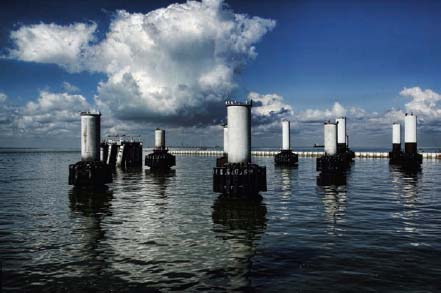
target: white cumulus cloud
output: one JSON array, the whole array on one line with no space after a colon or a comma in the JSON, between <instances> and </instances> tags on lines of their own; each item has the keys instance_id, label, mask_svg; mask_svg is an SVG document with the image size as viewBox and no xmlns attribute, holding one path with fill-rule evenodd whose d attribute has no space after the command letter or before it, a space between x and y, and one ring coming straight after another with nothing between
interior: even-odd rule
<instances>
[{"instance_id":1,"label":"white cumulus cloud","mask_svg":"<svg viewBox=\"0 0 441 293\"><path fill-rule=\"evenodd\" d=\"M412 112L418 115L427 120L441 119L441 106L439 102L441 101L441 95L435 92L430 89L423 90L419 87L413 87L411 88L404 88L400 93L401 97L410 98L413 100L405 104L406 109L408 112Z\"/></svg>"},{"instance_id":2,"label":"white cumulus cloud","mask_svg":"<svg viewBox=\"0 0 441 293\"><path fill-rule=\"evenodd\" d=\"M76 72L80 70L82 58L85 52L88 48L90 42L94 40L93 34L96 29L96 24L75 23L67 26L63 26L55 24L40 24L24 26L15 31L12 31L10 36L16 47L9 51L9 58L42 63L54 63L59 65L71 72Z\"/></svg>"},{"instance_id":3,"label":"white cumulus cloud","mask_svg":"<svg viewBox=\"0 0 441 293\"><path fill-rule=\"evenodd\" d=\"M216 110L222 103L225 97L238 87L234 80L235 76L242 70L248 61L257 56L255 45L266 33L274 28L276 21L242 14L235 14L222 0L203 0L202 2L190 1L180 4L175 4L146 13L130 13L123 10L117 11L104 38L92 44L96 24L73 24L69 26L61 26L53 24L40 24L32 26L24 26L10 34L17 48L11 51L10 56L19 60L40 62L57 64L70 71L87 71L104 73L108 78L97 86L98 95L94 98L98 106L120 120L155 121L206 125L223 118L220 111Z\"/></svg>"},{"instance_id":4,"label":"white cumulus cloud","mask_svg":"<svg viewBox=\"0 0 441 293\"><path fill-rule=\"evenodd\" d=\"M85 111L89 111L92 107L82 95L74 95L66 93L53 93L45 91L42 91L36 101L29 102L24 106L19 109L19 115L16 120L16 126L20 132L31 135L48 134L54 135L61 134L75 135L79 132L80 112Z\"/></svg>"},{"instance_id":5,"label":"white cumulus cloud","mask_svg":"<svg viewBox=\"0 0 441 293\"><path fill-rule=\"evenodd\" d=\"M65 81L64 83L63 81L63 88L66 92L73 93L79 92L81 90L78 87L70 83Z\"/></svg>"}]
</instances>

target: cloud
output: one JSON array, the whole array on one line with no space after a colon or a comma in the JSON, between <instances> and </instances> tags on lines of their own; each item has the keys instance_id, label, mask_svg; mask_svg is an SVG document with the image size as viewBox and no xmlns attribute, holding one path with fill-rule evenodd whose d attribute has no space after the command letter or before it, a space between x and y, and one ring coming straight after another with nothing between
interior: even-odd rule
<instances>
[{"instance_id":1,"label":"cloud","mask_svg":"<svg viewBox=\"0 0 441 293\"><path fill-rule=\"evenodd\" d=\"M97 25L93 23L74 23L69 25L39 24L22 26L10 34L14 47L8 51L7 58L31 62L56 64L69 72L97 72L106 75L105 79L97 84L97 94L92 105L80 94L77 87L67 82L63 83L64 93L41 92L37 100L20 107L11 105L6 95L0 93L0 125L4 131L14 129L25 135L61 134L79 130L79 112L95 108L103 112L103 126L108 133L134 132L156 125L177 129L178 125L191 129L213 125L225 119L224 99L241 90L235 79L257 55L256 44L277 25L274 20L234 13L222 0L203 0L202 2L190 1L180 4L175 4L146 13L132 13L122 10L115 12L106 33L100 40L97 36ZM298 111L286 102L282 96L276 93L262 94L250 92L247 97L255 101L253 109L253 124L257 133L268 133L280 128L280 119L291 119L293 128L301 135L316 137L323 130L316 124L341 116L348 116L350 129L375 132L388 131L392 122L401 121L405 111L417 114L424 129L435 129L441 116L440 95L432 90L413 87L403 89L400 94L407 102L402 109L390 109L382 113L368 112L363 109L335 103L328 108L312 107L303 111Z\"/></svg>"},{"instance_id":2,"label":"cloud","mask_svg":"<svg viewBox=\"0 0 441 293\"><path fill-rule=\"evenodd\" d=\"M38 100L29 102L24 106L19 109L19 115L16 120L16 127L21 134L31 135L54 135L63 134L76 136L79 132L79 113L83 111L88 111L93 108L82 95L71 94L67 93L53 93L45 91L41 91Z\"/></svg>"},{"instance_id":3,"label":"cloud","mask_svg":"<svg viewBox=\"0 0 441 293\"><path fill-rule=\"evenodd\" d=\"M18 112L17 114L17 109L14 107L9 103L7 95L3 93L0 93L0 128L1 136L12 135L14 132L14 125Z\"/></svg>"},{"instance_id":4,"label":"cloud","mask_svg":"<svg viewBox=\"0 0 441 293\"><path fill-rule=\"evenodd\" d=\"M94 39L93 33L96 31L96 24L75 23L67 26L63 26L55 24L40 24L20 27L18 30L11 32L10 37L15 45L14 49L9 50L8 57L14 59L42 63L52 63L57 64L70 72L78 72L82 66L81 62L84 55L90 44Z\"/></svg>"},{"instance_id":5,"label":"cloud","mask_svg":"<svg viewBox=\"0 0 441 293\"><path fill-rule=\"evenodd\" d=\"M10 34L17 48L10 51L10 57L20 60L57 64L70 72L85 71L105 73L108 79L98 84L95 100L100 107L118 119L126 121L147 121L173 124L202 125L212 124L223 118L223 111L216 110L222 103L225 97L239 87L234 80L236 75L240 73L249 61L257 56L255 44L276 25L274 20L234 13L222 0L205 0L201 2L191 1L181 4L174 4L145 14L128 12L123 10L117 11L104 38L93 44L96 24L74 24L67 26L44 24L24 26Z\"/></svg>"},{"instance_id":6,"label":"cloud","mask_svg":"<svg viewBox=\"0 0 441 293\"><path fill-rule=\"evenodd\" d=\"M285 102L283 97L275 93L271 94L261 94L254 92L250 92L248 95L248 99L253 101L252 114L252 121L254 128L254 132L257 134L261 134L267 132L276 128L279 126L279 123L282 119L291 117L293 114L293 110L291 106Z\"/></svg>"},{"instance_id":7,"label":"cloud","mask_svg":"<svg viewBox=\"0 0 441 293\"><path fill-rule=\"evenodd\" d=\"M0 103L5 103L7 99L7 95L3 93L0 93Z\"/></svg>"},{"instance_id":8,"label":"cloud","mask_svg":"<svg viewBox=\"0 0 441 293\"><path fill-rule=\"evenodd\" d=\"M304 111L299 113L298 119L302 122L307 123L315 123L319 122L321 123L325 121L325 120L334 119L341 116L346 116L347 112L347 111L339 102L335 102L332 108L323 110L317 109L308 109Z\"/></svg>"},{"instance_id":9,"label":"cloud","mask_svg":"<svg viewBox=\"0 0 441 293\"><path fill-rule=\"evenodd\" d=\"M77 86L73 85L68 82L64 81L66 82L63 82L63 88L66 92L71 93L76 93L80 91L80 90Z\"/></svg>"},{"instance_id":10,"label":"cloud","mask_svg":"<svg viewBox=\"0 0 441 293\"><path fill-rule=\"evenodd\" d=\"M405 104L406 110L420 116L420 118L424 119L429 121L441 118L441 110L439 102L441 101L441 95L429 89L423 90L419 87L414 87L410 88L404 88L400 93L401 97L410 98L413 100Z\"/></svg>"}]
</instances>

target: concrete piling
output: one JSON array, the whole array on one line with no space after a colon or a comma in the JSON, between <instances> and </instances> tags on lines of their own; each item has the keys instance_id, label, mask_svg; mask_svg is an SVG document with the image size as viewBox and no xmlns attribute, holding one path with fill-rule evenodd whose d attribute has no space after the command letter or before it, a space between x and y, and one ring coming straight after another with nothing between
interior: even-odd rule
<instances>
[{"instance_id":1,"label":"concrete piling","mask_svg":"<svg viewBox=\"0 0 441 293\"><path fill-rule=\"evenodd\" d=\"M317 185L328 185L335 184L339 185L346 182L346 171L348 168L350 163L346 157L346 153L341 150L339 151L337 143L338 141L338 133L337 128L339 122L333 123L329 121L324 123L324 155L316 159L316 170L320 172L319 176L317 178Z\"/></svg>"},{"instance_id":2,"label":"concrete piling","mask_svg":"<svg viewBox=\"0 0 441 293\"><path fill-rule=\"evenodd\" d=\"M145 158L145 165L149 167L153 171L166 171L176 164L176 159L174 155L170 154L165 144L165 130L157 128L155 131L155 142L154 146L153 153L148 154Z\"/></svg>"},{"instance_id":3,"label":"concrete piling","mask_svg":"<svg viewBox=\"0 0 441 293\"><path fill-rule=\"evenodd\" d=\"M276 155L275 158L275 164L279 166L296 166L298 163L298 155L293 153L291 149L290 132L290 121L286 120L282 120L282 147L281 152Z\"/></svg>"},{"instance_id":4,"label":"concrete piling","mask_svg":"<svg viewBox=\"0 0 441 293\"><path fill-rule=\"evenodd\" d=\"M100 160L100 120L101 114L93 112L81 112L81 160L75 164L69 165L69 184L81 188L93 188L100 187L112 182L112 175L111 168L105 163Z\"/></svg>"},{"instance_id":5,"label":"concrete piling","mask_svg":"<svg viewBox=\"0 0 441 293\"><path fill-rule=\"evenodd\" d=\"M227 162L221 166L217 165L213 170L213 191L234 196L255 196L262 191L266 191L266 168L251 163L251 112L252 102L247 102L243 103L234 101L226 101L227 110L228 132L228 145Z\"/></svg>"}]
</instances>

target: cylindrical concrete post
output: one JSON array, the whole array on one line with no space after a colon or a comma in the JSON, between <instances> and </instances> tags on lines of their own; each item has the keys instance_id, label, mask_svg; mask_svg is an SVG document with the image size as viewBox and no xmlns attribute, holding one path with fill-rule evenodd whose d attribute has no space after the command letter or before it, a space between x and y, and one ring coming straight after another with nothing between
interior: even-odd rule
<instances>
[{"instance_id":1,"label":"cylindrical concrete post","mask_svg":"<svg viewBox=\"0 0 441 293\"><path fill-rule=\"evenodd\" d=\"M337 152L337 124L329 122L325 122L327 123L324 123L324 148L325 154L331 156L336 154Z\"/></svg>"},{"instance_id":2,"label":"cylindrical concrete post","mask_svg":"<svg viewBox=\"0 0 441 293\"><path fill-rule=\"evenodd\" d=\"M286 120L282 121L282 150L290 150L290 121Z\"/></svg>"},{"instance_id":3,"label":"cylindrical concrete post","mask_svg":"<svg viewBox=\"0 0 441 293\"><path fill-rule=\"evenodd\" d=\"M401 150L401 125L398 123L393 123L392 130L392 142L393 146L392 148L393 152L400 152Z\"/></svg>"},{"instance_id":4,"label":"cylindrical concrete post","mask_svg":"<svg viewBox=\"0 0 441 293\"><path fill-rule=\"evenodd\" d=\"M251 161L251 103L228 102L226 103L227 109L228 131L228 163L250 163Z\"/></svg>"},{"instance_id":5,"label":"cylindrical concrete post","mask_svg":"<svg viewBox=\"0 0 441 293\"><path fill-rule=\"evenodd\" d=\"M100 161L100 118L101 114L93 112L82 112L81 115L81 161Z\"/></svg>"},{"instance_id":6,"label":"cylindrical concrete post","mask_svg":"<svg viewBox=\"0 0 441 293\"><path fill-rule=\"evenodd\" d=\"M165 130L164 130L157 128L155 131L155 148L158 149L165 149Z\"/></svg>"},{"instance_id":7,"label":"cylindrical concrete post","mask_svg":"<svg viewBox=\"0 0 441 293\"><path fill-rule=\"evenodd\" d=\"M229 125L225 124L223 130L224 130L223 134L224 132L223 139L223 149L225 154L228 154L228 126Z\"/></svg>"},{"instance_id":8,"label":"cylindrical concrete post","mask_svg":"<svg viewBox=\"0 0 441 293\"><path fill-rule=\"evenodd\" d=\"M392 143L395 144L401 144L401 125L398 123L393 123L393 128Z\"/></svg>"},{"instance_id":9,"label":"cylindrical concrete post","mask_svg":"<svg viewBox=\"0 0 441 293\"><path fill-rule=\"evenodd\" d=\"M346 139L346 117L341 117L336 119L337 127L337 143L346 145L347 140Z\"/></svg>"},{"instance_id":10,"label":"cylindrical concrete post","mask_svg":"<svg viewBox=\"0 0 441 293\"><path fill-rule=\"evenodd\" d=\"M416 131L417 125L417 118L413 113L409 114L405 113L405 152L408 153L416 153L417 151L417 135Z\"/></svg>"}]
</instances>

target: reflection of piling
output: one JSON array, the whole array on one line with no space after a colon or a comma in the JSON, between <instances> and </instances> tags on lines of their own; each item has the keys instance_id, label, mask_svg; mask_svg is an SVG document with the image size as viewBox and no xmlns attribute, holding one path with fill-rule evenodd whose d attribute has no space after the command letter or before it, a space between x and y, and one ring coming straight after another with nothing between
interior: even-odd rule
<instances>
[{"instance_id":1,"label":"reflection of piling","mask_svg":"<svg viewBox=\"0 0 441 293\"><path fill-rule=\"evenodd\" d=\"M390 163L393 164L398 164L405 168L413 169L416 168L420 168L422 161L422 155L417 152L417 117L411 113L410 115L406 113L404 121L405 123L405 150L403 153L401 150L400 124L393 124L393 150L389 153Z\"/></svg>"},{"instance_id":2,"label":"reflection of piling","mask_svg":"<svg viewBox=\"0 0 441 293\"><path fill-rule=\"evenodd\" d=\"M290 121L286 120L285 120L283 121L282 122L282 148L281 152L276 155L275 158L275 164L281 166L296 166L298 163L298 155L293 153L290 147Z\"/></svg>"},{"instance_id":3,"label":"reflection of piling","mask_svg":"<svg viewBox=\"0 0 441 293\"><path fill-rule=\"evenodd\" d=\"M81 161L74 164L69 165L69 184L72 185L83 188L88 187L99 187L112 182L112 177L111 168L105 163L100 160L100 113L82 112L81 115Z\"/></svg>"},{"instance_id":4,"label":"reflection of piling","mask_svg":"<svg viewBox=\"0 0 441 293\"><path fill-rule=\"evenodd\" d=\"M266 168L251 163L251 111L252 103L244 103L228 101L226 104L227 109L228 129L228 145L227 162L222 166L217 166L213 171L213 191L231 195L256 195L261 191L266 191Z\"/></svg>"},{"instance_id":5,"label":"reflection of piling","mask_svg":"<svg viewBox=\"0 0 441 293\"><path fill-rule=\"evenodd\" d=\"M166 171L176 164L175 156L171 155L165 145L165 130L157 128L155 131L155 147L152 153L148 154L145 158L145 165L149 167L153 171Z\"/></svg>"},{"instance_id":6,"label":"reflection of piling","mask_svg":"<svg viewBox=\"0 0 441 293\"><path fill-rule=\"evenodd\" d=\"M322 172L317 180L317 184L322 185L329 185L335 182L335 184L339 184L343 181L346 182L345 178L343 178L347 169L348 169L350 162L344 154L338 152L337 141L337 123L326 122L324 125L324 149L325 153L324 156L317 158L316 170Z\"/></svg>"},{"instance_id":7,"label":"reflection of piling","mask_svg":"<svg viewBox=\"0 0 441 293\"><path fill-rule=\"evenodd\" d=\"M251 236L250 240L254 240L255 236L261 234L266 227L266 216L267 210L265 205L262 201L262 197L247 199L235 197L230 197L221 195L214 201L212 218L214 224L220 224L229 230L242 230L250 232Z\"/></svg>"}]
</instances>

